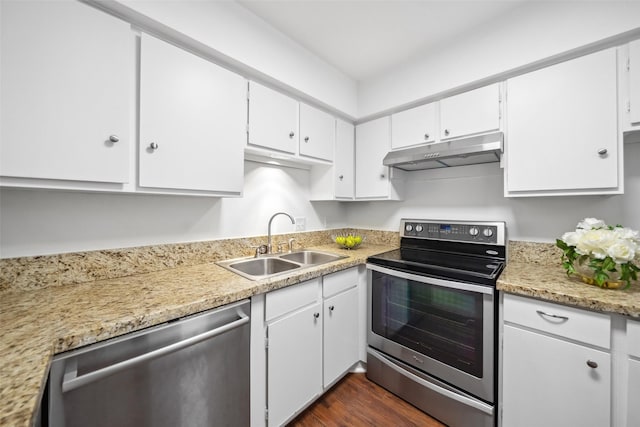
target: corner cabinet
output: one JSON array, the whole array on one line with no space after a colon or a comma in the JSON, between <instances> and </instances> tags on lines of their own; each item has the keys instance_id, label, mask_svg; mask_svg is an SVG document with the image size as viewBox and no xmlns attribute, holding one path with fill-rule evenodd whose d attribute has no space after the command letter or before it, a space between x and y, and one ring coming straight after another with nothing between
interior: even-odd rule
<instances>
[{"instance_id":1,"label":"corner cabinet","mask_svg":"<svg viewBox=\"0 0 640 427\"><path fill-rule=\"evenodd\" d=\"M503 293L503 313L501 395L501 427L576 426L607 426L611 424L612 357L610 353L611 331L610 316L603 314Z\"/></svg>"},{"instance_id":2,"label":"corner cabinet","mask_svg":"<svg viewBox=\"0 0 640 427\"><path fill-rule=\"evenodd\" d=\"M247 119L246 104L247 82L244 78L195 55L146 34L142 34L141 41L140 82L140 134L139 157L139 187L198 191L228 195L238 195L242 193L244 174L244 146Z\"/></svg>"},{"instance_id":3,"label":"corner cabinet","mask_svg":"<svg viewBox=\"0 0 640 427\"><path fill-rule=\"evenodd\" d=\"M130 101L134 78L135 36L127 23L79 2L11 2L0 2L2 31L1 98L0 174L2 186L43 186L32 179L60 180L55 185L51 181L45 186L56 187L74 186L73 181L112 184L111 189L118 189L129 180L129 163L132 131ZM16 181L24 178L33 180L24 182Z\"/></svg>"},{"instance_id":4,"label":"corner cabinet","mask_svg":"<svg viewBox=\"0 0 640 427\"><path fill-rule=\"evenodd\" d=\"M251 426L279 426L289 422L351 369L359 360L361 342L358 330L365 327L360 323L359 306L360 292L358 267L354 267L251 298L252 300L252 390L251 395L252 409Z\"/></svg>"},{"instance_id":5,"label":"corner cabinet","mask_svg":"<svg viewBox=\"0 0 640 427\"><path fill-rule=\"evenodd\" d=\"M400 200L403 181L404 176L400 170L383 165L384 156L391 150L391 133L390 122L391 118L388 116L360 124L356 126L355 161L355 200Z\"/></svg>"},{"instance_id":6,"label":"corner cabinet","mask_svg":"<svg viewBox=\"0 0 640 427\"><path fill-rule=\"evenodd\" d=\"M310 168L310 198L312 201L331 200L337 200L348 201L354 199L354 182L355 172L354 168L355 142L355 126L342 120L337 119L335 130L335 158L332 165L315 165Z\"/></svg>"},{"instance_id":7,"label":"corner cabinet","mask_svg":"<svg viewBox=\"0 0 640 427\"><path fill-rule=\"evenodd\" d=\"M507 81L507 112L505 192L505 196L536 196L586 194L618 194L623 192L622 159L622 138L618 128L617 105L617 62L616 49L609 49L518 76Z\"/></svg>"}]
</instances>

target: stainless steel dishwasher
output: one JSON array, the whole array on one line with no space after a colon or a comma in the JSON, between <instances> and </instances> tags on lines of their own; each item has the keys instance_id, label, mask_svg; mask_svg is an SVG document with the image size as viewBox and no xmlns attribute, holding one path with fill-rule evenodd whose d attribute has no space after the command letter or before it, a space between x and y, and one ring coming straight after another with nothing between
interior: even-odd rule
<instances>
[{"instance_id":1,"label":"stainless steel dishwasher","mask_svg":"<svg viewBox=\"0 0 640 427\"><path fill-rule=\"evenodd\" d=\"M66 426L248 426L250 422L250 407L249 402L250 304L248 299L226 306L56 356L52 361L48 389L48 425L53 427Z\"/></svg>"}]
</instances>

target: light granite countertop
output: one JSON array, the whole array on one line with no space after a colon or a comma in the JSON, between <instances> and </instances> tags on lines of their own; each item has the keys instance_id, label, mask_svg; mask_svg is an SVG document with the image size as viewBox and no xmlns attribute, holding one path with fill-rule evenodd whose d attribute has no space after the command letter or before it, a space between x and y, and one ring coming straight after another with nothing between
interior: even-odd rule
<instances>
[{"instance_id":1,"label":"light granite countertop","mask_svg":"<svg viewBox=\"0 0 640 427\"><path fill-rule=\"evenodd\" d=\"M517 261L510 261L497 282L497 289L504 292L542 299L550 302L554 302L603 312L614 313L635 317L640 317L640 283L634 281L628 289L604 289L594 285L585 284L577 277L568 277L561 265L548 265Z\"/></svg>"},{"instance_id":2,"label":"light granite countertop","mask_svg":"<svg viewBox=\"0 0 640 427\"><path fill-rule=\"evenodd\" d=\"M368 256L393 249L392 245L376 245L366 243L356 250L348 251L339 249L334 245L322 245L309 248L344 255L348 258L259 281L248 280L213 263L174 268L123 277L63 286L53 286L35 290L13 289L3 290L0 294L0 426L31 426L34 420L52 355L189 315L364 263Z\"/></svg>"}]
</instances>

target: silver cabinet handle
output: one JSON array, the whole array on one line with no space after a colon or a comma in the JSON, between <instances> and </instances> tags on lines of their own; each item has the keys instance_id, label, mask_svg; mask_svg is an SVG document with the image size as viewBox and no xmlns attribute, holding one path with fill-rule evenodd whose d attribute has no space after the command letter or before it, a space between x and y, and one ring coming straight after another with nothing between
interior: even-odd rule
<instances>
[{"instance_id":1,"label":"silver cabinet handle","mask_svg":"<svg viewBox=\"0 0 640 427\"><path fill-rule=\"evenodd\" d=\"M153 142L151 142L149 146L150 149L155 150L159 148L159 145L157 143Z\"/></svg>"},{"instance_id":2,"label":"silver cabinet handle","mask_svg":"<svg viewBox=\"0 0 640 427\"><path fill-rule=\"evenodd\" d=\"M380 178L384 179L385 178L385 174L381 174L380 177Z\"/></svg>"},{"instance_id":3,"label":"silver cabinet handle","mask_svg":"<svg viewBox=\"0 0 640 427\"><path fill-rule=\"evenodd\" d=\"M295 134L292 130L289 134L289 138L293 138L295 135Z\"/></svg>"},{"instance_id":4,"label":"silver cabinet handle","mask_svg":"<svg viewBox=\"0 0 640 427\"><path fill-rule=\"evenodd\" d=\"M608 151L606 148L602 148L598 150L598 154L601 155L606 155Z\"/></svg>"},{"instance_id":5,"label":"silver cabinet handle","mask_svg":"<svg viewBox=\"0 0 640 427\"><path fill-rule=\"evenodd\" d=\"M313 315L314 318L317 319L319 318L320 314L317 312L316 311Z\"/></svg>"},{"instance_id":6,"label":"silver cabinet handle","mask_svg":"<svg viewBox=\"0 0 640 427\"><path fill-rule=\"evenodd\" d=\"M429 134L427 133L424 134L424 139L427 140L429 139Z\"/></svg>"},{"instance_id":7,"label":"silver cabinet handle","mask_svg":"<svg viewBox=\"0 0 640 427\"><path fill-rule=\"evenodd\" d=\"M310 138L307 136L304 138L305 143L306 142L308 142Z\"/></svg>"},{"instance_id":8,"label":"silver cabinet handle","mask_svg":"<svg viewBox=\"0 0 640 427\"><path fill-rule=\"evenodd\" d=\"M445 129L444 131L444 135L447 136L449 136L450 132L448 129Z\"/></svg>"},{"instance_id":9,"label":"silver cabinet handle","mask_svg":"<svg viewBox=\"0 0 640 427\"><path fill-rule=\"evenodd\" d=\"M332 305L328 307L330 311L333 311L335 309L334 305Z\"/></svg>"},{"instance_id":10,"label":"silver cabinet handle","mask_svg":"<svg viewBox=\"0 0 640 427\"><path fill-rule=\"evenodd\" d=\"M116 135L110 135L109 137L109 141L113 143L116 143L120 141L120 138Z\"/></svg>"},{"instance_id":11,"label":"silver cabinet handle","mask_svg":"<svg viewBox=\"0 0 640 427\"><path fill-rule=\"evenodd\" d=\"M338 179L339 177L339 181L340 179L342 181L344 177L343 175L339 175Z\"/></svg>"},{"instance_id":12,"label":"silver cabinet handle","mask_svg":"<svg viewBox=\"0 0 640 427\"><path fill-rule=\"evenodd\" d=\"M540 315L554 318L564 320L569 320L569 318L565 316L563 316L547 313L543 311L539 310L536 310L536 314L537 313Z\"/></svg>"},{"instance_id":13,"label":"silver cabinet handle","mask_svg":"<svg viewBox=\"0 0 640 427\"><path fill-rule=\"evenodd\" d=\"M243 313L238 312L239 319L217 328L192 337L166 346L158 349L118 363L97 370L78 377L74 376L68 380L66 374L62 386L63 393L70 391L82 386L93 382L152 359L171 353L196 344L207 339L214 337L241 326L249 322L250 318Z\"/></svg>"},{"instance_id":14,"label":"silver cabinet handle","mask_svg":"<svg viewBox=\"0 0 640 427\"><path fill-rule=\"evenodd\" d=\"M586 360L588 361L586 363L589 367L594 369L598 367L598 366L597 362L591 360Z\"/></svg>"}]
</instances>

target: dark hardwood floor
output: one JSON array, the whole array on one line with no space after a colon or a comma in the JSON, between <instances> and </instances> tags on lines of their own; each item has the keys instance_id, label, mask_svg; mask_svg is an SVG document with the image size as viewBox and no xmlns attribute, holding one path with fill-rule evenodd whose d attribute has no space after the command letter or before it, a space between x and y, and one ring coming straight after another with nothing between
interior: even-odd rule
<instances>
[{"instance_id":1,"label":"dark hardwood floor","mask_svg":"<svg viewBox=\"0 0 640 427\"><path fill-rule=\"evenodd\" d=\"M291 422L288 426L303 427L324 427L369 426L383 427L390 426L396 427L405 426L436 427L446 427L446 426L367 379L365 374L349 374Z\"/></svg>"}]
</instances>

